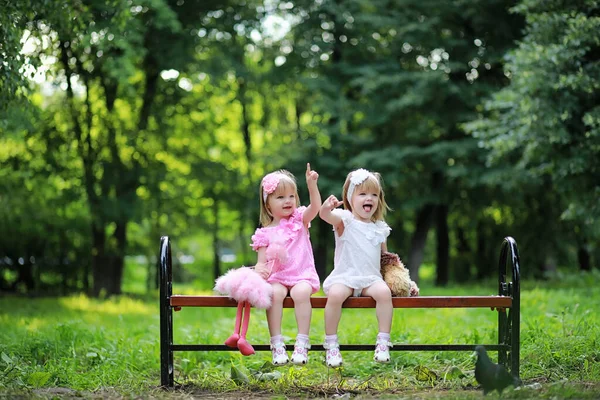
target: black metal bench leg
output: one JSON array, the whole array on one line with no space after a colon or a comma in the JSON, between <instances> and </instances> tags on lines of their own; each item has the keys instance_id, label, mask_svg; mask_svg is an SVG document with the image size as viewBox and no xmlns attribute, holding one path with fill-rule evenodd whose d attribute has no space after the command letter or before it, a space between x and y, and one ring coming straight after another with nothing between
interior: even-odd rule
<instances>
[{"instance_id":1,"label":"black metal bench leg","mask_svg":"<svg viewBox=\"0 0 600 400\"><path fill-rule=\"evenodd\" d=\"M169 239L166 235L161 238L159 259L160 277L160 352L161 374L161 386L166 387L173 387L174 383L173 372L174 371L172 346L173 344L173 311L170 305L170 298L172 294L172 279L171 256L171 251Z\"/></svg>"},{"instance_id":2,"label":"black metal bench leg","mask_svg":"<svg viewBox=\"0 0 600 400\"><path fill-rule=\"evenodd\" d=\"M512 281L508 284L504 284L500 283L500 290L505 290L506 294L512 297L512 306L508 318L508 329L506 339L506 343L510 345L510 370L513 376L520 378L520 261L516 242L511 236L504 239L500 260L500 279L505 278L507 257L510 256L510 263L512 275Z\"/></svg>"},{"instance_id":3,"label":"black metal bench leg","mask_svg":"<svg viewBox=\"0 0 600 400\"><path fill-rule=\"evenodd\" d=\"M508 324L508 320L506 310L498 310L498 345L506 345L509 337L508 332L509 327ZM498 363L507 366L507 351L504 349L498 349Z\"/></svg>"},{"instance_id":4,"label":"black metal bench leg","mask_svg":"<svg viewBox=\"0 0 600 400\"><path fill-rule=\"evenodd\" d=\"M499 261L498 276L498 294L501 296L509 296L508 289L508 285L506 281L507 242L506 239L502 243ZM498 345L508 345L510 339L509 332L510 328L506 310L498 309ZM508 360L507 351L504 349L498 349L498 363L507 367L508 365Z\"/></svg>"},{"instance_id":5,"label":"black metal bench leg","mask_svg":"<svg viewBox=\"0 0 600 400\"><path fill-rule=\"evenodd\" d=\"M520 378L520 290L518 280L516 285L513 284L513 307L511 311L511 349L511 372L515 377Z\"/></svg>"},{"instance_id":6,"label":"black metal bench leg","mask_svg":"<svg viewBox=\"0 0 600 400\"><path fill-rule=\"evenodd\" d=\"M499 363L508 367L510 363L510 372L519 379L520 340L520 263L516 241L511 237L506 237L502 245L499 263L499 295L511 296L512 300L512 305L507 317L506 312L499 312L499 327L498 336L499 344L505 344L510 346L510 354L508 358L505 350L499 350ZM509 255L512 277L512 281L507 284L506 280L507 263Z\"/></svg>"}]
</instances>

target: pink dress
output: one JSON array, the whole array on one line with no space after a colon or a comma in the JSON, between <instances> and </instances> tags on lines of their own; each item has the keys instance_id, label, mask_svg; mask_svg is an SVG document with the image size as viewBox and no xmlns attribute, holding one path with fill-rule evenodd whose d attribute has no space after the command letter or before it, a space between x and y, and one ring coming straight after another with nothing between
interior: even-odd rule
<instances>
[{"instance_id":1,"label":"pink dress","mask_svg":"<svg viewBox=\"0 0 600 400\"><path fill-rule=\"evenodd\" d=\"M317 292L320 287L320 283L318 275L315 268L314 258L308 230L304 225L302 218L307 207L303 206L296 209L292 215L287 219L282 219L278 226L258 228L252 237L252 248L256 251L262 247L267 247L271 244L281 244L287 251L287 260L274 268L274 270L267 280L270 283L277 282L289 288L290 288L302 281L309 283L311 285L313 293Z\"/></svg>"}]
</instances>

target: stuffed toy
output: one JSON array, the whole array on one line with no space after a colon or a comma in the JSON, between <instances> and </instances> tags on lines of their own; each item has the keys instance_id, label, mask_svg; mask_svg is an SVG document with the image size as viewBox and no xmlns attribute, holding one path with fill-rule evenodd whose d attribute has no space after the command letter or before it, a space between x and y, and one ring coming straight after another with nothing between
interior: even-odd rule
<instances>
[{"instance_id":1,"label":"stuffed toy","mask_svg":"<svg viewBox=\"0 0 600 400\"><path fill-rule=\"evenodd\" d=\"M416 283L410 279L409 272L404 265L397 254L389 252L382 252L381 257L381 273L384 280L390 288L393 297L415 297L419 295L419 289Z\"/></svg>"},{"instance_id":2,"label":"stuffed toy","mask_svg":"<svg viewBox=\"0 0 600 400\"><path fill-rule=\"evenodd\" d=\"M243 266L241 268L230 270L224 275L218 278L215 283L215 290L237 301L238 304L235 325L233 334L224 342L228 347L237 348L243 355L248 356L255 353L254 349L247 341L246 336L249 323L251 306L265 309L271 307L272 288L254 269Z\"/></svg>"},{"instance_id":3,"label":"stuffed toy","mask_svg":"<svg viewBox=\"0 0 600 400\"><path fill-rule=\"evenodd\" d=\"M256 353L253 348L247 341L246 336L249 323L251 306L261 309L267 309L271 307L273 287L252 268L243 266L240 268L231 270L216 280L214 290L228 296L238 302L236 318L233 334L224 342L228 347L237 348L245 357ZM287 252L284 246L277 241L267 247L266 254L267 264L273 273L280 263L285 263L287 259Z\"/></svg>"}]
</instances>

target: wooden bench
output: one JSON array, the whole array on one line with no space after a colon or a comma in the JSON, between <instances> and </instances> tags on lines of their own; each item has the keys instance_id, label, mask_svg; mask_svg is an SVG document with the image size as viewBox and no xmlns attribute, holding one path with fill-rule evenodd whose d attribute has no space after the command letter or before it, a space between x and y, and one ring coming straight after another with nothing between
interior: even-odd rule
<instances>
[{"instance_id":1,"label":"wooden bench","mask_svg":"<svg viewBox=\"0 0 600 400\"><path fill-rule=\"evenodd\" d=\"M424 296L408 298L402 297L393 298L394 308L489 308L498 312L498 344L482 344L489 350L498 351L498 360L510 370L515 376L519 377L520 321L520 267L517 246L513 238L507 236L502 243L499 262L498 289L500 295L486 296ZM159 262L160 274L160 346L161 368L161 386L172 387L174 384L174 372L173 353L177 351L238 351L223 344L173 344L173 311L178 311L185 307L237 307L237 303L225 296L196 296L172 294L172 262L170 242L168 236L161 237ZM391 351L473 351L478 344L395 344ZM375 301L368 297L351 297L344 302L343 308L375 308ZM340 344L340 351L358 351L373 350L373 345L351 344ZM311 297L312 308L325 308L326 297ZM255 351L267 351L271 349L268 344L253 344ZM289 297L284 300L284 308L293 308L293 300ZM511 266L512 280L507 282L506 278L507 264ZM313 345L311 351L324 351L323 345Z\"/></svg>"}]
</instances>

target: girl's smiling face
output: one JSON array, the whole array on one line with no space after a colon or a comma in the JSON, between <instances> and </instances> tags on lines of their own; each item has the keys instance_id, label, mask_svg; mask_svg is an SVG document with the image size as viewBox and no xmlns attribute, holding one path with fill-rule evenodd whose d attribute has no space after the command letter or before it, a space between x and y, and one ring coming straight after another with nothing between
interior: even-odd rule
<instances>
[{"instance_id":1,"label":"girl's smiling face","mask_svg":"<svg viewBox=\"0 0 600 400\"><path fill-rule=\"evenodd\" d=\"M281 219L289 218L297 208L297 199L296 188L290 184L286 184L282 181L273 193L269 194L267 200L267 208L273 219L272 225L277 225Z\"/></svg>"},{"instance_id":2,"label":"girl's smiling face","mask_svg":"<svg viewBox=\"0 0 600 400\"><path fill-rule=\"evenodd\" d=\"M380 191L379 187L369 183L369 181L367 181L362 184L355 187L350 204L352 208L353 215L359 220L363 222L371 222L376 211L379 205L379 199Z\"/></svg>"}]
</instances>

